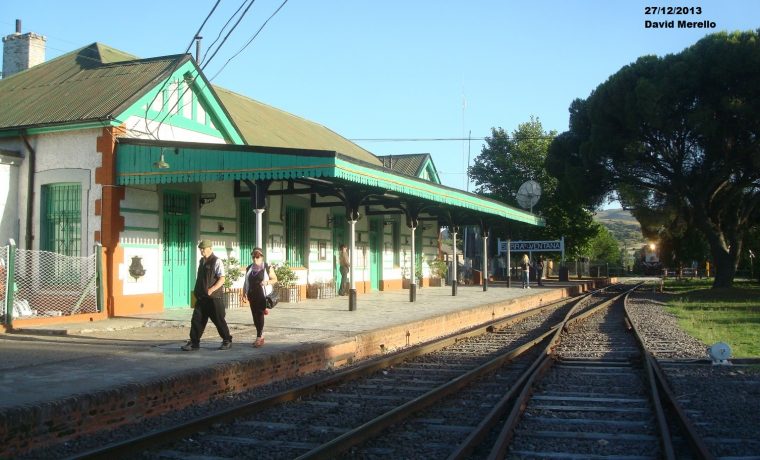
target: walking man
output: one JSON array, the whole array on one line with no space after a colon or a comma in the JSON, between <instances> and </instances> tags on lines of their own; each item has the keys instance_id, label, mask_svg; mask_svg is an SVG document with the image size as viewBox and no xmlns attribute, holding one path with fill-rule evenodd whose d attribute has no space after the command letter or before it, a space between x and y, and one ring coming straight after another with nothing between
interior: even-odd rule
<instances>
[{"instance_id":1,"label":"walking man","mask_svg":"<svg viewBox=\"0 0 760 460\"><path fill-rule=\"evenodd\" d=\"M222 287L225 279L225 274L222 261L214 255L211 242L203 239L198 246L202 257L199 264L194 292L196 297L196 303L191 321L190 340L180 349L184 351L197 351L200 347L200 340L209 319L214 323L220 336L223 341L219 350L229 350L232 345L232 337L225 319L225 309L223 301L223 291Z\"/></svg>"},{"instance_id":2,"label":"walking man","mask_svg":"<svg viewBox=\"0 0 760 460\"><path fill-rule=\"evenodd\" d=\"M543 282L544 262L543 256L540 256L536 265L536 276L537 278L538 286L543 286Z\"/></svg>"},{"instance_id":3,"label":"walking man","mask_svg":"<svg viewBox=\"0 0 760 460\"><path fill-rule=\"evenodd\" d=\"M339 247L339 268L341 276L341 282L339 290L339 295L343 296L348 295L350 288L349 278L348 276L350 268L350 256L347 248L345 244L341 244Z\"/></svg>"}]
</instances>

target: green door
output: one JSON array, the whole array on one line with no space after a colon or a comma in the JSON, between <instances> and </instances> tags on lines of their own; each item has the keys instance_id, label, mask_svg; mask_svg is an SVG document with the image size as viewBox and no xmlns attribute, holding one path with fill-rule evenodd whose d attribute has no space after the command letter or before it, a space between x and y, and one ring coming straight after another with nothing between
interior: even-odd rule
<instances>
[{"instance_id":1,"label":"green door","mask_svg":"<svg viewBox=\"0 0 760 460\"><path fill-rule=\"evenodd\" d=\"M421 274L424 253L423 248L423 235L424 229L421 224L415 231L415 271ZM421 280L417 279L417 283L419 284Z\"/></svg>"},{"instance_id":2,"label":"green door","mask_svg":"<svg viewBox=\"0 0 760 460\"><path fill-rule=\"evenodd\" d=\"M332 230L333 256L334 270L335 290L336 294L341 285L342 279L339 268L340 268L340 252L339 248L341 244L345 244L350 250L347 228L346 230L347 224L345 214L341 213L332 213Z\"/></svg>"},{"instance_id":3,"label":"green door","mask_svg":"<svg viewBox=\"0 0 760 460\"><path fill-rule=\"evenodd\" d=\"M370 290L379 290L380 286L380 282L382 275L382 257L383 235L383 227L382 218L371 218L369 222L369 229L370 283Z\"/></svg>"},{"instance_id":4,"label":"green door","mask_svg":"<svg viewBox=\"0 0 760 460\"><path fill-rule=\"evenodd\" d=\"M191 195L185 193L173 191L165 191L163 198L163 275L164 308L186 307L190 305L194 269L193 246L190 233L190 211Z\"/></svg>"}]
</instances>

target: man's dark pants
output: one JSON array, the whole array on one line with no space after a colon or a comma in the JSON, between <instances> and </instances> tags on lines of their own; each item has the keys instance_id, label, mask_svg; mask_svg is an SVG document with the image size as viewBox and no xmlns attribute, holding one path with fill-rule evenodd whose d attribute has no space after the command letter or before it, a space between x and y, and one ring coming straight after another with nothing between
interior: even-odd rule
<instances>
[{"instance_id":1,"label":"man's dark pants","mask_svg":"<svg viewBox=\"0 0 760 460\"><path fill-rule=\"evenodd\" d=\"M191 322L190 340L194 346L199 345L201 337L210 318L216 327L220 337L225 341L232 341L228 326L225 320L226 312L222 298L212 297L205 297L197 300L194 310Z\"/></svg>"},{"instance_id":2,"label":"man's dark pants","mask_svg":"<svg viewBox=\"0 0 760 460\"><path fill-rule=\"evenodd\" d=\"M345 266L340 266L341 280L341 284L339 290L339 295L343 296L348 294L350 289L350 284L348 278L349 268Z\"/></svg>"}]
</instances>

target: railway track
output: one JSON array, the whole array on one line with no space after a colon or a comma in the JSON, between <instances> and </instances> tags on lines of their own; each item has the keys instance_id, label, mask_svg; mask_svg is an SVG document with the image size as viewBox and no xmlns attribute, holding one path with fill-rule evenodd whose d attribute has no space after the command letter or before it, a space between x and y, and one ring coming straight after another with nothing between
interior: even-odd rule
<instances>
[{"instance_id":1,"label":"railway track","mask_svg":"<svg viewBox=\"0 0 760 460\"><path fill-rule=\"evenodd\" d=\"M553 360L548 360L546 366L512 409L513 418L502 431L505 438L491 455L505 455L509 458L599 458L603 457L648 458L668 458L667 449L672 450L668 428L653 402L657 396L652 394L646 369L646 362L634 336L627 328L622 302L618 301L580 322L575 323L562 335L553 351Z\"/></svg>"},{"instance_id":2,"label":"railway track","mask_svg":"<svg viewBox=\"0 0 760 460\"><path fill-rule=\"evenodd\" d=\"M711 458L689 423L671 426L665 421L678 414L677 405L666 404L671 412L663 412L661 391L663 377L656 375L649 352L641 350L622 309L625 292L614 287L593 292L565 304L548 305L502 322L498 322L341 372L328 378L207 417L77 455L71 458L363 458L593 458L598 455L626 458Z\"/></svg>"},{"instance_id":3,"label":"railway track","mask_svg":"<svg viewBox=\"0 0 760 460\"><path fill-rule=\"evenodd\" d=\"M507 319L490 324L336 373L323 380L286 391L205 417L201 417L176 426L148 433L140 437L118 442L69 457L74 458L132 458L139 453L144 458L169 458L206 451L208 446L225 446L214 453L221 458L242 455L252 442L267 446L265 458L294 458L329 442L400 406L415 400L443 384L466 386L467 378L458 378L468 371L483 365L494 367L509 361L542 340L572 307L587 300L585 296L570 301L546 305ZM432 398L422 400L426 405L436 401ZM168 445L170 440L180 440ZM243 434L241 426L248 430ZM163 448L155 447L162 442Z\"/></svg>"}]
</instances>

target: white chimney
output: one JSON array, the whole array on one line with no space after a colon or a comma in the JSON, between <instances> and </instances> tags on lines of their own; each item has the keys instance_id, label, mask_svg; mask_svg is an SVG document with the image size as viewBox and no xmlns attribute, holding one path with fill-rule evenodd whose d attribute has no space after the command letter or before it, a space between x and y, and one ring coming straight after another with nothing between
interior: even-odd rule
<instances>
[{"instance_id":1,"label":"white chimney","mask_svg":"<svg viewBox=\"0 0 760 460\"><path fill-rule=\"evenodd\" d=\"M21 33L21 19L16 19L16 32L3 38L3 77L6 78L14 74L30 68L45 61L45 57L46 37L31 32L24 34Z\"/></svg>"}]
</instances>

